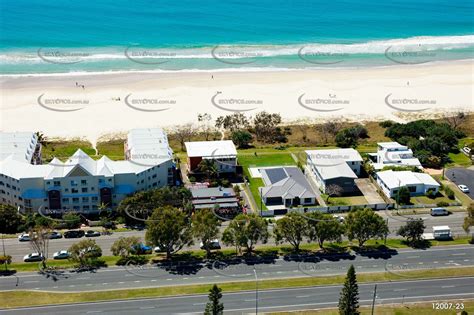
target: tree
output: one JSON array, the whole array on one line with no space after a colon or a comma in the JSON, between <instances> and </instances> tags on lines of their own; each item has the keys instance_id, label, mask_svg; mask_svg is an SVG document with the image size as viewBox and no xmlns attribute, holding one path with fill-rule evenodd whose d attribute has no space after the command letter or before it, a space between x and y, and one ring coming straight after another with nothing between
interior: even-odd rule
<instances>
[{"instance_id":1,"label":"tree","mask_svg":"<svg viewBox=\"0 0 474 315\"><path fill-rule=\"evenodd\" d=\"M193 217L192 222L192 228L193 236L201 241L206 251L207 258L209 258L211 253L211 242L216 239L219 234L219 228L221 224L220 222L213 212L209 209L203 209L196 212Z\"/></svg>"},{"instance_id":2,"label":"tree","mask_svg":"<svg viewBox=\"0 0 474 315\"><path fill-rule=\"evenodd\" d=\"M67 212L69 213L65 213L62 217L63 222L64 221L67 228L70 229L78 228L79 227L81 223L81 219L79 215L75 213L71 212Z\"/></svg>"},{"instance_id":3,"label":"tree","mask_svg":"<svg viewBox=\"0 0 474 315\"><path fill-rule=\"evenodd\" d=\"M327 197L326 202L329 203L329 198L333 196L338 196L342 195L343 191L343 188L336 184L331 184L326 187L325 191L327 195Z\"/></svg>"},{"instance_id":4,"label":"tree","mask_svg":"<svg viewBox=\"0 0 474 315\"><path fill-rule=\"evenodd\" d=\"M204 313L206 315L220 315L224 314L224 305L219 301L222 297L222 289L220 289L215 283L212 288L208 291L210 292L208 297L209 301L206 305L206 307Z\"/></svg>"},{"instance_id":5,"label":"tree","mask_svg":"<svg viewBox=\"0 0 474 315\"><path fill-rule=\"evenodd\" d=\"M317 240L320 248L324 250L324 241L334 241L339 242L342 240L342 236L344 232L344 226L335 218L328 214L324 214L320 212L314 212L307 214L309 231L308 232L309 239L313 241Z\"/></svg>"},{"instance_id":6,"label":"tree","mask_svg":"<svg viewBox=\"0 0 474 315\"><path fill-rule=\"evenodd\" d=\"M303 240L308 234L308 223L304 216L297 212L290 212L282 218L276 221L276 226L274 229L275 238L277 243L287 242L291 244L296 252L300 251L299 250L300 244Z\"/></svg>"},{"instance_id":7,"label":"tree","mask_svg":"<svg viewBox=\"0 0 474 315\"><path fill-rule=\"evenodd\" d=\"M104 262L99 259L102 255L102 250L99 245L97 245L96 241L91 239L86 239L72 245L68 250L70 254L70 260L76 263L78 268L87 268L96 267Z\"/></svg>"},{"instance_id":8,"label":"tree","mask_svg":"<svg viewBox=\"0 0 474 315\"><path fill-rule=\"evenodd\" d=\"M253 124L255 132L257 139L262 141L271 143L275 141L274 137L275 133L275 129L281 122L281 118L280 114L272 113L268 113L265 111L256 114L253 120Z\"/></svg>"},{"instance_id":9,"label":"tree","mask_svg":"<svg viewBox=\"0 0 474 315\"><path fill-rule=\"evenodd\" d=\"M249 144L252 139L252 134L245 130L237 130L232 132L231 137L232 141L240 148L245 148L249 147Z\"/></svg>"},{"instance_id":10,"label":"tree","mask_svg":"<svg viewBox=\"0 0 474 315\"><path fill-rule=\"evenodd\" d=\"M14 234L18 232L23 224L24 224L23 220L21 216L18 212L16 208L10 205L0 204L0 233L5 234Z\"/></svg>"},{"instance_id":11,"label":"tree","mask_svg":"<svg viewBox=\"0 0 474 315\"><path fill-rule=\"evenodd\" d=\"M351 265L347 273L343 288L341 290L339 302L338 306L340 315L357 315L361 313L358 311L359 305L359 296L357 280L354 266Z\"/></svg>"},{"instance_id":12,"label":"tree","mask_svg":"<svg viewBox=\"0 0 474 315\"><path fill-rule=\"evenodd\" d=\"M183 151L185 150L185 142L190 141L191 139L196 133L195 129L191 123L189 123L177 127L174 129L173 134L178 140L180 144L182 152Z\"/></svg>"},{"instance_id":13,"label":"tree","mask_svg":"<svg viewBox=\"0 0 474 315\"><path fill-rule=\"evenodd\" d=\"M34 228L29 231L29 236L30 240L29 242L30 246L34 252L39 253L43 258L42 262L43 268L46 268L46 261L48 256L49 244L49 238L48 234L49 230L41 226L39 226Z\"/></svg>"},{"instance_id":14,"label":"tree","mask_svg":"<svg viewBox=\"0 0 474 315\"><path fill-rule=\"evenodd\" d=\"M357 239L360 247L363 247L364 243L368 240L372 238L381 238L387 235L389 231L387 224L383 218L375 213L372 209L368 208L364 208L366 209L361 209L350 212L346 218L346 223L347 235L350 240Z\"/></svg>"},{"instance_id":15,"label":"tree","mask_svg":"<svg viewBox=\"0 0 474 315\"><path fill-rule=\"evenodd\" d=\"M197 168L198 171L203 173L206 174L206 179L209 181L217 178L218 176L218 170L216 164L216 162L212 159L202 159Z\"/></svg>"},{"instance_id":16,"label":"tree","mask_svg":"<svg viewBox=\"0 0 474 315\"><path fill-rule=\"evenodd\" d=\"M268 224L266 220L255 214L239 214L230 222L228 227L224 231L222 239L225 244L234 245L239 252L241 247L245 247L247 254L251 254L255 245L259 242L266 243L268 240L269 235L268 228Z\"/></svg>"},{"instance_id":17,"label":"tree","mask_svg":"<svg viewBox=\"0 0 474 315\"><path fill-rule=\"evenodd\" d=\"M212 122L212 117L211 115L207 113L202 113L204 114L198 114L198 121L201 125L200 127L200 131L204 134L206 142L207 141L208 141L211 134L212 134L213 128L210 124L211 120Z\"/></svg>"},{"instance_id":18,"label":"tree","mask_svg":"<svg viewBox=\"0 0 474 315\"><path fill-rule=\"evenodd\" d=\"M135 236L132 236L128 237L121 237L114 242L111 248L111 251L114 256L120 256L124 258L129 257L134 248L137 248L141 242L140 238Z\"/></svg>"},{"instance_id":19,"label":"tree","mask_svg":"<svg viewBox=\"0 0 474 315\"><path fill-rule=\"evenodd\" d=\"M357 147L358 143L358 137L354 130L350 128L346 128L338 132L335 139L336 141L337 146L344 148L348 148L353 147L353 148Z\"/></svg>"},{"instance_id":20,"label":"tree","mask_svg":"<svg viewBox=\"0 0 474 315\"><path fill-rule=\"evenodd\" d=\"M193 243L191 225L185 213L179 209L169 206L155 209L147 222L147 229L145 237L147 241L165 251L168 259L175 253L180 250L185 246L189 246Z\"/></svg>"},{"instance_id":21,"label":"tree","mask_svg":"<svg viewBox=\"0 0 474 315\"><path fill-rule=\"evenodd\" d=\"M405 186L402 186L398 191L396 194L396 199L398 204L409 204L410 202L410 193L409 189Z\"/></svg>"},{"instance_id":22,"label":"tree","mask_svg":"<svg viewBox=\"0 0 474 315\"><path fill-rule=\"evenodd\" d=\"M341 123L337 121L332 120L324 123L320 125L318 125L318 129L321 133L325 144L326 142L327 144L329 136L332 138L336 136L336 135L341 129Z\"/></svg>"},{"instance_id":23,"label":"tree","mask_svg":"<svg viewBox=\"0 0 474 315\"><path fill-rule=\"evenodd\" d=\"M464 231L467 233L469 233L472 226L474 226L474 203L471 203L467 209L467 215L464 219L463 226ZM474 240L474 233L471 237L471 244Z\"/></svg>"},{"instance_id":24,"label":"tree","mask_svg":"<svg viewBox=\"0 0 474 315\"><path fill-rule=\"evenodd\" d=\"M6 256L0 255L0 265L4 265L5 271L9 270L8 269L8 265L11 264L12 258L10 255L4 255Z\"/></svg>"},{"instance_id":25,"label":"tree","mask_svg":"<svg viewBox=\"0 0 474 315\"><path fill-rule=\"evenodd\" d=\"M445 115L445 119L447 123L448 124L454 129L456 130L459 129L460 125L462 125L467 119L467 117L465 113L461 111L459 111L455 113L448 113Z\"/></svg>"},{"instance_id":26,"label":"tree","mask_svg":"<svg viewBox=\"0 0 474 315\"><path fill-rule=\"evenodd\" d=\"M422 219L409 219L405 225L400 227L397 233L399 235L407 239L407 242L412 245L416 244L422 240L422 236L426 227Z\"/></svg>"},{"instance_id":27,"label":"tree","mask_svg":"<svg viewBox=\"0 0 474 315\"><path fill-rule=\"evenodd\" d=\"M234 113L234 114L223 116L219 116L216 120L215 124L216 128L228 130L228 131L233 132L233 131L246 129L250 126L249 121L247 117L242 113Z\"/></svg>"}]
</instances>

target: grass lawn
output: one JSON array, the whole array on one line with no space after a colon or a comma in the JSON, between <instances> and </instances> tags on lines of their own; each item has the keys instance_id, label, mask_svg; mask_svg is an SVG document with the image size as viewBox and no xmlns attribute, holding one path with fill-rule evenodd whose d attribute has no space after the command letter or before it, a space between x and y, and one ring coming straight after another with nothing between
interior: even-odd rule
<instances>
[{"instance_id":1,"label":"grass lawn","mask_svg":"<svg viewBox=\"0 0 474 315\"><path fill-rule=\"evenodd\" d=\"M102 156L105 155L111 159L114 160L122 160L125 158L124 155L124 139L115 139L117 140L113 140L98 142L97 145L98 154Z\"/></svg>"},{"instance_id":2,"label":"grass lawn","mask_svg":"<svg viewBox=\"0 0 474 315\"><path fill-rule=\"evenodd\" d=\"M80 149L93 158L99 158L95 155L96 153L90 142L78 139L74 140L53 140L47 143L47 145L42 147L42 156L44 161L50 161L54 156L63 161L64 161L74 154L78 149Z\"/></svg>"},{"instance_id":3,"label":"grass lawn","mask_svg":"<svg viewBox=\"0 0 474 315\"><path fill-rule=\"evenodd\" d=\"M446 186L450 187L453 191L456 197L464 206L468 206L469 204L473 202L473 200L468 196L460 191L458 187L453 183L447 180L442 180L441 183L445 186Z\"/></svg>"},{"instance_id":4,"label":"grass lawn","mask_svg":"<svg viewBox=\"0 0 474 315\"><path fill-rule=\"evenodd\" d=\"M435 197L437 198L430 198L426 196L419 196L411 197L411 202L415 204L436 204L440 202L445 202L450 203L455 201L450 199L441 194L437 194L439 195Z\"/></svg>"},{"instance_id":5,"label":"grass lawn","mask_svg":"<svg viewBox=\"0 0 474 315\"><path fill-rule=\"evenodd\" d=\"M410 303L405 302L404 304L376 305L374 311L375 314L380 315L409 315L413 314L422 315L430 315L434 314L447 315L452 315L459 314L460 310L433 310L432 302ZM337 308L326 308L327 309L285 312L277 312L267 313L265 314L278 315L339 315L339 312ZM464 309L469 313L474 312L474 300L470 299L458 299L451 301L446 302L452 302L453 304L460 303L464 303ZM371 306L363 306L359 308L361 315L367 315L371 314Z\"/></svg>"},{"instance_id":6,"label":"grass lawn","mask_svg":"<svg viewBox=\"0 0 474 315\"><path fill-rule=\"evenodd\" d=\"M3 301L2 306L8 308L27 306L82 302L88 302L110 300L167 296L194 294L207 294L212 285L210 284L203 285L174 286L155 288L134 289L71 293L60 293L33 291L4 291L0 292L0 300ZM359 283L388 281L393 280L404 280L407 275L411 280L416 279L424 279L428 278L474 276L474 267L466 267L464 268L446 268L435 270L431 269L425 270L407 271L400 275L386 272L378 273L358 273L357 278ZM307 277L287 279L281 279L265 280L259 281L259 289L263 290L266 289L300 287L305 287L309 286L342 284L346 275L338 275L340 276L316 277ZM245 290L255 290L255 284L253 280L249 281L218 283L224 294L227 292L233 292Z\"/></svg>"},{"instance_id":7,"label":"grass lawn","mask_svg":"<svg viewBox=\"0 0 474 315\"><path fill-rule=\"evenodd\" d=\"M363 205L368 203L364 196L345 196L343 197L330 197L329 200L329 204L330 206L337 205ZM323 195L324 200L326 200L327 196L328 195Z\"/></svg>"},{"instance_id":8,"label":"grass lawn","mask_svg":"<svg viewBox=\"0 0 474 315\"><path fill-rule=\"evenodd\" d=\"M472 165L472 163L468 156L461 152L457 153L449 153L448 155L452 162L447 165L449 167L456 166L460 166L467 167Z\"/></svg>"}]
</instances>

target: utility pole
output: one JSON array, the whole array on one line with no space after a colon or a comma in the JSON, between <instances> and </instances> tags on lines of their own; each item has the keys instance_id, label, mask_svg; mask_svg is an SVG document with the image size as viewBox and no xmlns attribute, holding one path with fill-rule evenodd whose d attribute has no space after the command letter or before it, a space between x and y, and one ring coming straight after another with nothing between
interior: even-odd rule
<instances>
[{"instance_id":1,"label":"utility pole","mask_svg":"<svg viewBox=\"0 0 474 315\"><path fill-rule=\"evenodd\" d=\"M375 284L373 297L372 306L371 313L372 315L374 314L375 300L376 298L377 284Z\"/></svg>"},{"instance_id":2,"label":"utility pole","mask_svg":"<svg viewBox=\"0 0 474 315\"><path fill-rule=\"evenodd\" d=\"M259 190L260 194L260 216L262 215L263 207L263 201L262 192L262 188L261 186Z\"/></svg>"}]
</instances>

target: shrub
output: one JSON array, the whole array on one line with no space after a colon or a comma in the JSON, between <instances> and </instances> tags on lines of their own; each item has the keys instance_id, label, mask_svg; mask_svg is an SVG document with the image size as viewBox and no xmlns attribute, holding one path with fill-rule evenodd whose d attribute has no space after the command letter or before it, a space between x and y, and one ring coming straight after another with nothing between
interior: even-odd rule
<instances>
[{"instance_id":1,"label":"shrub","mask_svg":"<svg viewBox=\"0 0 474 315\"><path fill-rule=\"evenodd\" d=\"M392 126L394 123L394 122L390 120L387 120L380 122L379 125L380 126L384 128L388 128Z\"/></svg>"},{"instance_id":2,"label":"shrub","mask_svg":"<svg viewBox=\"0 0 474 315\"><path fill-rule=\"evenodd\" d=\"M444 189L444 191L446 195L449 199L454 200L455 198L454 191L450 188L446 186Z\"/></svg>"},{"instance_id":3,"label":"shrub","mask_svg":"<svg viewBox=\"0 0 474 315\"><path fill-rule=\"evenodd\" d=\"M428 198L433 199L436 197L436 192L434 190L430 189L428 191L427 189L426 195Z\"/></svg>"},{"instance_id":4,"label":"shrub","mask_svg":"<svg viewBox=\"0 0 474 315\"><path fill-rule=\"evenodd\" d=\"M143 265L147 263L149 259L145 256L137 256L133 255L131 256L125 257L121 257L116 263L116 265L121 265L119 266L128 265Z\"/></svg>"},{"instance_id":5,"label":"shrub","mask_svg":"<svg viewBox=\"0 0 474 315\"><path fill-rule=\"evenodd\" d=\"M449 203L445 201L441 201L437 203L437 207L445 207L449 206Z\"/></svg>"},{"instance_id":6,"label":"shrub","mask_svg":"<svg viewBox=\"0 0 474 315\"><path fill-rule=\"evenodd\" d=\"M7 256L0 255L0 265L4 264L7 263L5 264L9 264L11 263L12 257L9 255L5 255Z\"/></svg>"}]
</instances>

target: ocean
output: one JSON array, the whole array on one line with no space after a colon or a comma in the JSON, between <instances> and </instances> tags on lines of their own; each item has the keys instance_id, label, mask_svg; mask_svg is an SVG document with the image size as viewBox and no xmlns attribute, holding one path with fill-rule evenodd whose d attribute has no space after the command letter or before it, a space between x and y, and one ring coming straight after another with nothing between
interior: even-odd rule
<instances>
[{"instance_id":1,"label":"ocean","mask_svg":"<svg viewBox=\"0 0 474 315\"><path fill-rule=\"evenodd\" d=\"M177 1L124 0L80 1L66 0L0 0L0 75L44 75L65 73L116 72L138 71L149 72L190 71L262 70L309 69L344 67L362 67L419 64L449 60L473 59L474 55L474 0L401 0L397 1L365 0L324 1L296 0L225 0Z\"/></svg>"}]
</instances>

